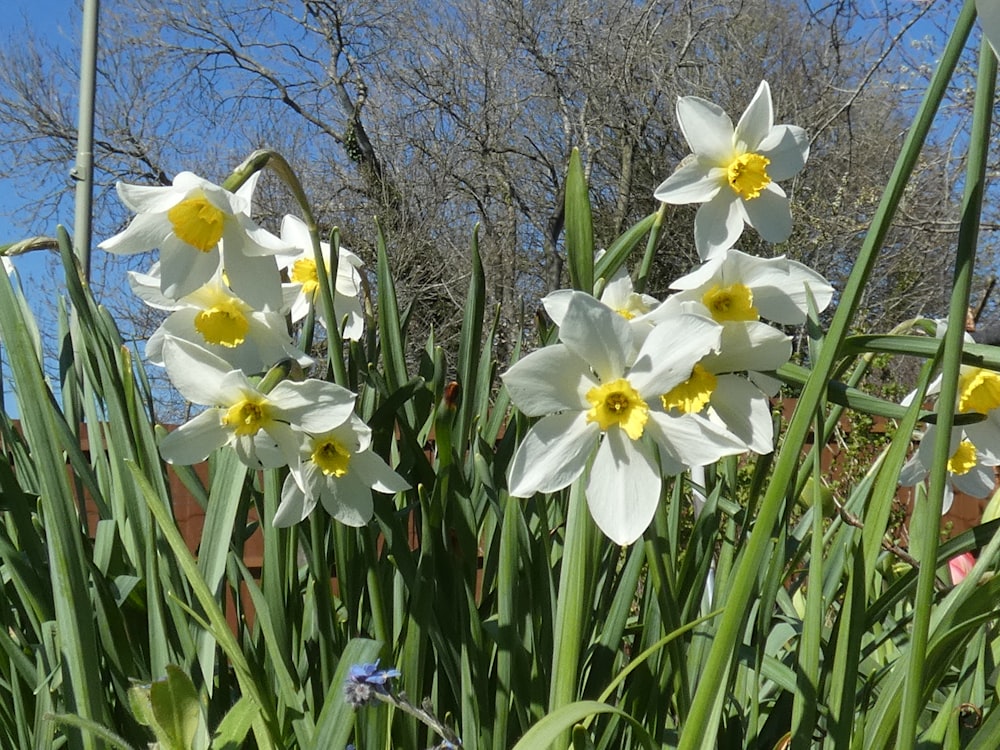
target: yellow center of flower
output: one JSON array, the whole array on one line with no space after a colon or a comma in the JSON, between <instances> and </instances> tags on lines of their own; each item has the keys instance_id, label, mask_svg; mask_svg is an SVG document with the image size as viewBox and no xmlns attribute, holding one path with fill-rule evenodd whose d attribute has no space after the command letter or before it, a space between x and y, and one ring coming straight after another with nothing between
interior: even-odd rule
<instances>
[{"instance_id":1,"label":"yellow center of flower","mask_svg":"<svg viewBox=\"0 0 1000 750\"><path fill-rule=\"evenodd\" d=\"M291 283L298 283L302 285L302 291L305 295L310 296L314 295L319 286L317 268L315 260L302 258L296 261L293 265L291 270L290 279Z\"/></svg>"},{"instance_id":2,"label":"yellow center of flower","mask_svg":"<svg viewBox=\"0 0 1000 750\"><path fill-rule=\"evenodd\" d=\"M264 429L271 424L270 408L268 402L262 399L258 400L248 398L236 403L229 408L222 420L223 425L233 430L236 435L241 437L255 435L259 430Z\"/></svg>"},{"instance_id":3,"label":"yellow center of flower","mask_svg":"<svg viewBox=\"0 0 1000 750\"><path fill-rule=\"evenodd\" d=\"M973 444L970 441L962 440L953 455L950 458L947 465L947 470L951 473L958 476L963 475L975 467L977 460L977 453Z\"/></svg>"},{"instance_id":4,"label":"yellow center of flower","mask_svg":"<svg viewBox=\"0 0 1000 750\"><path fill-rule=\"evenodd\" d=\"M714 285L702 296L702 302L708 309L715 322L740 321L756 321L759 317L758 311L753 305L753 293L750 288L738 283L726 286Z\"/></svg>"},{"instance_id":5,"label":"yellow center of flower","mask_svg":"<svg viewBox=\"0 0 1000 750\"><path fill-rule=\"evenodd\" d=\"M698 413L707 405L713 392L717 386L717 379L715 375L709 372L699 364L695 364L690 377L685 381L676 386L667 393L661 396L662 406L666 410L676 409L683 413Z\"/></svg>"},{"instance_id":6,"label":"yellow center of flower","mask_svg":"<svg viewBox=\"0 0 1000 750\"><path fill-rule=\"evenodd\" d=\"M631 320L635 317L635 313L628 309L621 308L616 310L617 313L626 320Z\"/></svg>"},{"instance_id":7,"label":"yellow center of flower","mask_svg":"<svg viewBox=\"0 0 1000 750\"><path fill-rule=\"evenodd\" d=\"M169 210L167 214L175 235L184 242L203 252L207 252L215 248L222 237L225 220L225 213L208 201L204 194L200 191L183 200Z\"/></svg>"},{"instance_id":8,"label":"yellow center of flower","mask_svg":"<svg viewBox=\"0 0 1000 750\"><path fill-rule=\"evenodd\" d=\"M958 408L958 413L976 412L987 414L992 410L1000 407L1000 373L978 368L972 368L967 370L960 376Z\"/></svg>"},{"instance_id":9,"label":"yellow center of flower","mask_svg":"<svg viewBox=\"0 0 1000 750\"><path fill-rule=\"evenodd\" d=\"M591 388L585 396L592 407L587 414L587 422L597 422L602 430L606 431L610 427L616 424L623 429L631 439L636 440L642 436L644 426L648 418L648 405L626 379L622 378Z\"/></svg>"},{"instance_id":10,"label":"yellow center of flower","mask_svg":"<svg viewBox=\"0 0 1000 750\"><path fill-rule=\"evenodd\" d=\"M195 317L194 325L197 331L202 335L206 342L231 348L235 348L244 342L249 328L249 322L244 310L245 306L240 300L221 295L217 302L211 307L201 311Z\"/></svg>"},{"instance_id":11,"label":"yellow center of flower","mask_svg":"<svg viewBox=\"0 0 1000 750\"><path fill-rule=\"evenodd\" d=\"M350 451L332 437L315 438L312 444L313 450L311 457L314 464L327 476L342 477L347 473L351 456Z\"/></svg>"},{"instance_id":12,"label":"yellow center of flower","mask_svg":"<svg viewBox=\"0 0 1000 750\"><path fill-rule=\"evenodd\" d=\"M758 197L761 190L771 182L766 170L770 160L762 155L754 153L744 153L734 158L727 167L727 176L730 187L745 200L750 200Z\"/></svg>"}]
</instances>

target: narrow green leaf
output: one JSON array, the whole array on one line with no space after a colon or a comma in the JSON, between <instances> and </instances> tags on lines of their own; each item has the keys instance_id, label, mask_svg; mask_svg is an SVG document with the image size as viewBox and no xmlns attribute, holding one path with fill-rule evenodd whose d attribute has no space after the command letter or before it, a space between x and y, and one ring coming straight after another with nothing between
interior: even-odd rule
<instances>
[{"instance_id":1,"label":"narrow green leaf","mask_svg":"<svg viewBox=\"0 0 1000 750\"><path fill-rule=\"evenodd\" d=\"M592 294L594 287L594 241L590 202L586 179L579 150L575 147L571 153L566 180L565 199L566 250L572 288Z\"/></svg>"},{"instance_id":2,"label":"narrow green leaf","mask_svg":"<svg viewBox=\"0 0 1000 750\"><path fill-rule=\"evenodd\" d=\"M533 726L516 744L511 750L538 750L551 747L576 724L596 714L610 714L618 716L627 721L632 727L638 742L644 747L652 749L656 746L651 736L641 723L619 708L597 701L577 701L563 706L551 712Z\"/></svg>"},{"instance_id":3,"label":"narrow green leaf","mask_svg":"<svg viewBox=\"0 0 1000 750\"><path fill-rule=\"evenodd\" d=\"M965 5L903 146L893 172L830 324L827 340L813 374L803 391L786 433L784 446L775 462L772 480L762 500L753 529L736 564L726 612L721 619L680 738L678 750L708 750L715 747L721 723L723 706L732 684L722 676L728 675L755 588L757 572L764 566L774 530L785 502L786 489L791 482L815 412L837 363L837 350L848 332L866 285L915 165L975 17L974 5L970 0Z\"/></svg>"},{"instance_id":4,"label":"narrow green leaf","mask_svg":"<svg viewBox=\"0 0 1000 750\"><path fill-rule=\"evenodd\" d=\"M480 392L477 371L483 351L483 331L486 299L485 278L479 250L477 226L473 232L471 243L471 271L459 344L457 369L459 385L464 392L460 393L454 432L457 436L459 456L467 451L471 437L470 430L474 415L480 412L482 403L489 400L489 392Z\"/></svg>"},{"instance_id":5,"label":"narrow green leaf","mask_svg":"<svg viewBox=\"0 0 1000 750\"><path fill-rule=\"evenodd\" d=\"M652 229L657 218L657 213L654 212L630 227L618 238L612 242L605 253L595 262L594 273L595 278L610 279L626 261L641 239Z\"/></svg>"}]
</instances>

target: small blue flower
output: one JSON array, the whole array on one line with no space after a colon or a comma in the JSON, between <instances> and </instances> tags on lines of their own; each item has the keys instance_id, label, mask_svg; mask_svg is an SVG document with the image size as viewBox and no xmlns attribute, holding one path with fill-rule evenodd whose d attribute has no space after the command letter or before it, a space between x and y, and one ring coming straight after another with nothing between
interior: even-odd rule
<instances>
[{"instance_id":1,"label":"small blue flower","mask_svg":"<svg viewBox=\"0 0 1000 750\"><path fill-rule=\"evenodd\" d=\"M351 681L373 685L383 686L392 678L399 678L401 674L398 669L392 668L382 670L378 670L379 660L370 664L358 664L350 666L349 677Z\"/></svg>"},{"instance_id":2,"label":"small blue flower","mask_svg":"<svg viewBox=\"0 0 1000 750\"><path fill-rule=\"evenodd\" d=\"M352 665L349 670L349 674L344 684L345 699L352 707L357 708L367 704L373 700L376 693L388 695L387 685L391 679L400 677L401 673L396 668L379 669L379 660L373 663Z\"/></svg>"}]
</instances>

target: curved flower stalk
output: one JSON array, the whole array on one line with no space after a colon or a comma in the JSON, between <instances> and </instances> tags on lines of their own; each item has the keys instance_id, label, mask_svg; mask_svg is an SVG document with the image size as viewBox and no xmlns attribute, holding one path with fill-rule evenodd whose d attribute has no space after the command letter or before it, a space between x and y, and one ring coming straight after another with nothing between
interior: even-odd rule
<instances>
[{"instance_id":1,"label":"curved flower stalk","mask_svg":"<svg viewBox=\"0 0 1000 750\"><path fill-rule=\"evenodd\" d=\"M742 233L744 224L750 224L767 242L782 242L791 235L792 223L788 199L776 182L792 177L804 167L809 151L808 139L803 128L791 125L775 125L770 89L764 80L734 129L730 117L716 104L695 96L679 97L676 107L677 120L693 154L685 159L679 168L657 188L654 194L658 200L672 204L700 203L695 222L695 243L701 258L708 259L732 246Z\"/></svg>"},{"instance_id":2,"label":"curved flower stalk","mask_svg":"<svg viewBox=\"0 0 1000 750\"><path fill-rule=\"evenodd\" d=\"M808 309L808 293L813 296L818 312L825 310L832 300L834 289L824 277L803 264L781 256L769 259L753 256L730 248L671 284L671 289L681 290L667 299L653 317L671 314L674 305L692 301L700 303L717 322L757 320L763 318L777 324L800 325L806 321Z\"/></svg>"},{"instance_id":3,"label":"curved flower stalk","mask_svg":"<svg viewBox=\"0 0 1000 750\"><path fill-rule=\"evenodd\" d=\"M353 413L344 423L325 433L302 436L297 462L291 465L291 472L284 482L280 504L272 521L275 527L287 527L304 520L320 502L329 514L345 525L359 527L367 523L373 515L372 490L387 493L395 493L409 489L410 485L371 450L371 429Z\"/></svg>"},{"instance_id":4,"label":"curved flower stalk","mask_svg":"<svg viewBox=\"0 0 1000 750\"><path fill-rule=\"evenodd\" d=\"M233 193L190 172L180 172L170 186L142 186L117 183L119 198L136 215L126 229L99 244L100 248L113 253L132 254L159 249L161 266L160 287L165 296L178 300L207 283L222 265L234 292L256 309L278 310L281 305L280 281L273 255L280 252L289 252L291 248L272 234L260 228L250 219L251 199L256 179L249 179L240 190ZM225 258L220 250L225 242Z\"/></svg>"},{"instance_id":5,"label":"curved flower stalk","mask_svg":"<svg viewBox=\"0 0 1000 750\"><path fill-rule=\"evenodd\" d=\"M168 463L191 464L206 459L214 450L224 445L232 445L243 463L252 468L273 468L297 462L302 432L318 434L333 430L348 420L353 412L355 394L333 383L312 379L301 382L283 381L264 394L240 370L232 370L228 364L210 352L188 341L168 337L164 340L162 354L168 377L181 394L192 403L209 407L160 441L160 453Z\"/></svg>"},{"instance_id":6,"label":"curved flower stalk","mask_svg":"<svg viewBox=\"0 0 1000 750\"><path fill-rule=\"evenodd\" d=\"M669 413L663 409L660 397L691 377L696 362L719 346L721 327L704 317L680 313L669 325L655 327L638 350L630 327L625 319L589 295L575 291L568 301L560 330L561 343L530 353L501 375L514 404L528 416L542 417L525 436L512 460L508 476L509 493L517 498L562 489L578 479L592 460L585 490L589 510L599 528L617 544L630 544L640 537L650 523L661 495L662 476L678 474L689 466L711 463L722 456L744 452L745 446L707 418L695 413Z\"/></svg>"},{"instance_id":7,"label":"curved flower stalk","mask_svg":"<svg viewBox=\"0 0 1000 750\"><path fill-rule=\"evenodd\" d=\"M249 373L264 371L282 359L293 359L306 368L313 360L294 346L282 311L257 311L232 292L220 272L216 272L208 283L176 301L160 293L159 264L155 264L147 274L129 271L129 282L134 293L148 305L171 313L145 344L145 357L153 364L163 366L163 342L169 337L183 339L201 346L227 362L231 367Z\"/></svg>"},{"instance_id":8,"label":"curved flower stalk","mask_svg":"<svg viewBox=\"0 0 1000 750\"><path fill-rule=\"evenodd\" d=\"M317 268L308 229L302 220L292 215L285 215L281 227L281 239L295 249L293 253L279 255L277 259L280 268L287 270L293 288L298 287L290 308L292 323L302 320L314 306L319 321L325 328L327 324L322 305L317 305L319 290ZM351 340L360 340L364 330L364 320L360 298L361 278L359 270L364 264L359 257L342 246L339 250L336 283L334 289L334 307L339 323L347 319L341 336ZM331 248L329 244L321 242L320 247L325 263L329 269Z\"/></svg>"}]
</instances>

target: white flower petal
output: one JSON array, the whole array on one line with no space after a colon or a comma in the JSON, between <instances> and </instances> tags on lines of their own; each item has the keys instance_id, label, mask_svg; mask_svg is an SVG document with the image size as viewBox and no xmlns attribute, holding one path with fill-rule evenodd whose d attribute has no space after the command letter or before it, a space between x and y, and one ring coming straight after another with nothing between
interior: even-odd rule
<instances>
[{"instance_id":1,"label":"white flower petal","mask_svg":"<svg viewBox=\"0 0 1000 750\"><path fill-rule=\"evenodd\" d=\"M976 0L976 6L979 22L983 30L984 35L992 47L996 55L1000 45L1000 3L995 0Z\"/></svg>"},{"instance_id":2,"label":"white flower petal","mask_svg":"<svg viewBox=\"0 0 1000 750\"><path fill-rule=\"evenodd\" d=\"M776 323L797 325L805 322L808 309L806 286L813 295L818 311L826 310L832 300L834 289L823 276L803 264L782 258L773 261L783 261L784 273L771 275L765 283L762 275L745 282L753 289L755 306L763 317Z\"/></svg>"},{"instance_id":3,"label":"white flower petal","mask_svg":"<svg viewBox=\"0 0 1000 750\"><path fill-rule=\"evenodd\" d=\"M163 295L160 289L159 263L156 263L150 273L144 274L134 271L128 271L129 284L134 294L142 300L149 306L155 309L171 311L176 310L181 306L179 302Z\"/></svg>"},{"instance_id":4,"label":"white flower petal","mask_svg":"<svg viewBox=\"0 0 1000 750\"><path fill-rule=\"evenodd\" d=\"M734 144L738 153L757 152L761 143L770 134L774 119L772 101L769 86L766 81L762 81L750 103L736 126L734 134Z\"/></svg>"},{"instance_id":5,"label":"white flower petal","mask_svg":"<svg viewBox=\"0 0 1000 750\"><path fill-rule=\"evenodd\" d=\"M328 432L347 421L352 416L356 395L343 387L331 382L314 379L308 379L301 382L283 381L275 386L267 396L278 408L287 421L303 431L313 434Z\"/></svg>"},{"instance_id":6,"label":"white flower petal","mask_svg":"<svg viewBox=\"0 0 1000 750\"><path fill-rule=\"evenodd\" d=\"M737 251L731 249L706 260L703 264L687 274L671 282L670 288L679 290L698 289L705 290L713 284L723 284L723 269Z\"/></svg>"},{"instance_id":7,"label":"white flower petal","mask_svg":"<svg viewBox=\"0 0 1000 750\"><path fill-rule=\"evenodd\" d=\"M804 167L809 154L809 141L808 136L804 129L791 125L779 125L772 129L770 133L759 146L758 152L770 160L766 170L770 179L777 181L788 179L799 173Z\"/></svg>"},{"instance_id":8,"label":"white flower petal","mask_svg":"<svg viewBox=\"0 0 1000 750\"><path fill-rule=\"evenodd\" d=\"M664 457L687 467L707 465L716 461L723 456L739 454L746 450L745 445L735 438L726 430L714 424L705 418L694 414L669 415L662 412L651 410L646 429L661 450L661 465Z\"/></svg>"},{"instance_id":9,"label":"white flower petal","mask_svg":"<svg viewBox=\"0 0 1000 750\"><path fill-rule=\"evenodd\" d=\"M992 494L996 486L996 480L993 468L978 464L965 473L960 475L950 474L949 476L955 489L977 498L985 498Z\"/></svg>"},{"instance_id":10,"label":"white flower petal","mask_svg":"<svg viewBox=\"0 0 1000 750\"><path fill-rule=\"evenodd\" d=\"M772 182L755 198L750 200L741 200L742 207L745 212L749 223L766 242L779 243L788 239L792 230L792 220L788 200L778 186Z\"/></svg>"},{"instance_id":11,"label":"white flower petal","mask_svg":"<svg viewBox=\"0 0 1000 750\"><path fill-rule=\"evenodd\" d=\"M365 526L373 514L373 502L370 488L353 472L349 471L345 476L338 478L328 477L320 496L320 501L327 512L336 520L348 526L355 527Z\"/></svg>"},{"instance_id":12,"label":"white flower petal","mask_svg":"<svg viewBox=\"0 0 1000 750\"><path fill-rule=\"evenodd\" d=\"M255 390L242 373L233 370L225 361L203 348L191 342L181 339L166 337L162 345L162 357L169 379L185 399L197 404L212 406L228 406L226 388L245 389L249 391Z\"/></svg>"},{"instance_id":13,"label":"white flower petal","mask_svg":"<svg viewBox=\"0 0 1000 750\"><path fill-rule=\"evenodd\" d=\"M162 214L141 213L136 215L128 226L121 232L99 243L98 247L104 251L120 254L131 254L149 251L160 247L165 240L172 232L172 227Z\"/></svg>"},{"instance_id":14,"label":"white flower petal","mask_svg":"<svg viewBox=\"0 0 1000 750\"><path fill-rule=\"evenodd\" d=\"M608 280L600 297L601 303L613 310L617 311L627 309L634 294L634 287L630 276L625 272L624 268L620 268L612 278Z\"/></svg>"},{"instance_id":15,"label":"white flower petal","mask_svg":"<svg viewBox=\"0 0 1000 750\"><path fill-rule=\"evenodd\" d=\"M316 504L316 497L307 497L290 473L286 478L282 488L281 499L273 520L273 526L277 528L289 527L304 520L312 511Z\"/></svg>"},{"instance_id":16,"label":"white flower petal","mask_svg":"<svg viewBox=\"0 0 1000 750\"><path fill-rule=\"evenodd\" d=\"M640 538L651 522L659 501L662 481L655 461L643 451L641 443L634 442L618 429L612 429L605 434L592 466L586 489L586 499L593 519L602 532L618 545L628 545Z\"/></svg>"},{"instance_id":17,"label":"white flower petal","mask_svg":"<svg viewBox=\"0 0 1000 750\"><path fill-rule=\"evenodd\" d=\"M255 309L277 311L281 309L283 300L280 277L276 260L270 256L255 256L246 254L247 245L238 232L226 231L222 247L222 260L229 286L233 292Z\"/></svg>"},{"instance_id":18,"label":"white flower petal","mask_svg":"<svg viewBox=\"0 0 1000 750\"><path fill-rule=\"evenodd\" d=\"M559 289L548 294L542 299L542 303L547 315L557 326L561 326L570 301L574 293L574 290L568 289Z\"/></svg>"},{"instance_id":19,"label":"white flower petal","mask_svg":"<svg viewBox=\"0 0 1000 750\"><path fill-rule=\"evenodd\" d=\"M996 462L1000 455L1000 416L996 415L996 410L992 410L986 419L977 423L966 425L964 429L966 435L976 448L978 456L981 461Z\"/></svg>"},{"instance_id":20,"label":"white flower petal","mask_svg":"<svg viewBox=\"0 0 1000 750\"><path fill-rule=\"evenodd\" d=\"M710 162L707 158L689 157L654 191L654 197L658 200L669 204L678 205L693 203L701 203L711 200L727 185L725 170Z\"/></svg>"},{"instance_id":21,"label":"white flower petal","mask_svg":"<svg viewBox=\"0 0 1000 750\"><path fill-rule=\"evenodd\" d=\"M946 514L950 509L953 503L954 495L953 485L950 482L946 482L944 488L942 506L942 514Z\"/></svg>"},{"instance_id":22,"label":"white flower petal","mask_svg":"<svg viewBox=\"0 0 1000 750\"><path fill-rule=\"evenodd\" d=\"M597 384L589 374L587 365L563 345L553 345L532 352L517 362L501 376L515 406L527 416L535 417L566 410L579 410L588 408L585 394Z\"/></svg>"},{"instance_id":23,"label":"white flower petal","mask_svg":"<svg viewBox=\"0 0 1000 750\"><path fill-rule=\"evenodd\" d=\"M341 317L337 324L343 326L341 333L343 339L358 341L364 334L364 319L361 301L356 297L346 297L338 291L335 296L335 312ZM321 316L319 321L326 327L325 319Z\"/></svg>"},{"instance_id":24,"label":"white flower petal","mask_svg":"<svg viewBox=\"0 0 1000 750\"><path fill-rule=\"evenodd\" d=\"M132 211L139 214L165 213L185 198L186 189L172 186L159 186L133 185L121 182L116 182L116 190L123 204Z\"/></svg>"},{"instance_id":25,"label":"white flower petal","mask_svg":"<svg viewBox=\"0 0 1000 750\"><path fill-rule=\"evenodd\" d=\"M252 436L239 436L231 435L230 442L242 463L253 469L266 469L282 467L294 462L296 457L297 436L288 428L279 424L272 424L267 432L261 431Z\"/></svg>"},{"instance_id":26,"label":"white flower petal","mask_svg":"<svg viewBox=\"0 0 1000 750\"><path fill-rule=\"evenodd\" d=\"M676 109L676 116L682 131L693 153L709 160L716 164L726 164L732 158L734 129L731 120L720 106L699 97L687 96L678 98Z\"/></svg>"},{"instance_id":27,"label":"white flower petal","mask_svg":"<svg viewBox=\"0 0 1000 750\"><path fill-rule=\"evenodd\" d=\"M410 484L392 469L388 465L382 458L369 449L355 454L351 459L351 471L356 472L363 482L368 486L377 491L389 494L405 491L410 488Z\"/></svg>"},{"instance_id":28,"label":"white flower petal","mask_svg":"<svg viewBox=\"0 0 1000 750\"><path fill-rule=\"evenodd\" d=\"M637 358L629 373L629 382L647 400L656 399L690 377L694 365L719 345L723 327L708 318L684 313L660 323L649 333Z\"/></svg>"},{"instance_id":29,"label":"white flower petal","mask_svg":"<svg viewBox=\"0 0 1000 750\"><path fill-rule=\"evenodd\" d=\"M902 486L913 486L917 484L925 478L928 472L928 468L919 459L916 454L905 463L900 472L898 479L898 484Z\"/></svg>"},{"instance_id":30,"label":"white flower petal","mask_svg":"<svg viewBox=\"0 0 1000 750\"><path fill-rule=\"evenodd\" d=\"M766 324L755 321L724 322L719 353L709 353L700 363L709 371L716 374L738 372L751 370L772 371L789 361L791 354L791 338L780 331Z\"/></svg>"},{"instance_id":31,"label":"white flower petal","mask_svg":"<svg viewBox=\"0 0 1000 750\"><path fill-rule=\"evenodd\" d=\"M574 292L567 307L559 333L559 338L572 353L576 355L594 370L603 383L621 377L627 364L635 354L635 348L632 333L627 321L589 294Z\"/></svg>"},{"instance_id":32,"label":"white flower petal","mask_svg":"<svg viewBox=\"0 0 1000 750\"><path fill-rule=\"evenodd\" d=\"M545 416L529 430L516 451L508 471L509 495L516 497L530 497L538 492L552 492L567 486L580 476L596 445L600 432L599 426L593 422L587 422L586 414L581 411Z\"/></svg>"},{"instance_id":33,"label":"white flower petal","mask_svg":"<svg viewBox=\"0 0 1000 750\"><path fill-rule=\"evenodd\" d=\"M238 214L236 217L238 226L243 234L244 247L243 251L245 255L250 257L271 256L279 254L287 254L293 251L294 247L265 229L260 227L245 214Z\"/></svg>"},{"instance_id":34,"label":"white flower petal","mask_svg":"<svg viewBox=\"0 0 1000 750\"><path fill-rule=\"evenodd\" d=\"M747 373L749 379L757 387L770 398L775 397L778 393L783 385L782 381L759 372L752 371Z\"/></svg>"},{"instance_id":35,"label":"white flower petal","mask_svg":"<svg viewBox=\"0 0 1000 750\"><path fill-rule=\"evenodd\" d=\"M215 450L225 444L229 440L230 432L222 425L220 410L210 409L203 412L175 430L167 434L159 443L160 452L165 461L172 464L189 465L205 460Z\"/></svg>"},{"instance_id":36,"label":"white flower petal","mask_svg":"<svg viewBox=\"0 0 1000 750\"><path fill-rule=\"evenodd\" d=\"M160 245L161 290L166 297L177 300L190 294L210 280L218 271L220 263L220 254L217 248L205 252L195 249L171 235L165 240Z\"/></svg>"},{"instance_id":37,"label":"white flower petal","mask_svg":"<svg viewBox=\"0 0 1000 750\"><path fill-rule=\"evenodd\" d=\"M769 400L759 389L747 380L737 375L723 375L718 378L718 385L711 397L711 407L732 434L752 451L759 454L766 454L773 451L773 422Z\"/></svg>"},{"instance_id":38,"label":"white flower petal","mask_svg":"<svg viewBox=\"0 0 1000 750\"><path fill-rule=\"evenodd\" d=\"M696 214L694 230L696 247L702 260L709 260L731 248L739 238L742 233L744 225L744 218L739 206L739 200L735 193L730 190L722 190L713 199L701 205Z\"/></svg>"}]
</instances>

